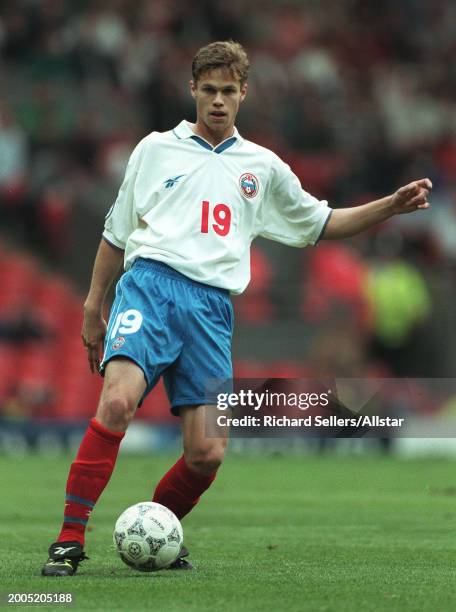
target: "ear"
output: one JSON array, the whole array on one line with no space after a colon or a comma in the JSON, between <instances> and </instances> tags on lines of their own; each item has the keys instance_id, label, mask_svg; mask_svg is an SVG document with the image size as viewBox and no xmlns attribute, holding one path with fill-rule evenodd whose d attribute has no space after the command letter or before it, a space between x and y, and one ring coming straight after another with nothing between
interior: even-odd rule
<instances>
[{"instance_id":1,"label":"ear","mask_svg":"<svg viewBox=\"0 0 456 612\"><path fill-rule=\"evenodd\" d=\"M240 102L243 102L247 94L248 87L247 83L243 83L245 84L241 85L240 92Z\"/></svg>"},{"instance_id":2,"label":"ear","mask_svg":"<svg viewBox=\"0 0 456 612\"><path fill-rule=\"evenodd\" d=\"M189 83L191 94L193 98L195 98L196 92L196 87L197 89L196 83L192 80L190 80Z\"/></svg>"}]
</instances>

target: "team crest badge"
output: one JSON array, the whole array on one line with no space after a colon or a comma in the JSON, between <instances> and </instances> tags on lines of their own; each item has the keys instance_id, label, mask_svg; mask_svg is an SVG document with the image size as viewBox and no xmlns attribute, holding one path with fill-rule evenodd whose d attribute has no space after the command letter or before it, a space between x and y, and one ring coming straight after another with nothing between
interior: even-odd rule
<instances>
[{"instance_id":1,"label":"team crest badge","mask_svg":"<svg viewBox=\"0 0 456 612\"><path fill-rule=\"evenodd\" d=\"M112 349L115 350L119 349L123 346L125 342L125 338L122 336L121 336L117 338L116 339L112 345Z\"/></svg>"},{"instance_id":2,"label":"team crest badge","mask_svg":"<svg viewBox=\"0 0 456 612\"><path fill-rule=\"evenodd\" d=\"M259 184L258 180L254 174L250 173L245 173L241 175L239 181L239 185L242 193L245 197L249 199L254 198L258 194L259 188Z\"/></svg>"}]
</instances>

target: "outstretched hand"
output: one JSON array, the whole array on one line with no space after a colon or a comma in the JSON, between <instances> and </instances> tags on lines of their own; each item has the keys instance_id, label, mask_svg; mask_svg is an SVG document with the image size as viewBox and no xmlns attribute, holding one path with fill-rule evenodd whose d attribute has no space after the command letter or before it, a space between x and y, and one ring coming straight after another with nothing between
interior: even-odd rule
<instances>
[{"instance_id":1,"label":"outstretched hand","mask_svg":"<svg viewBox=\"0 0 456 612\"><path fill-rule=\"evenodd\" d=\"M430 207L428 200L428 196L432 187L432 182L427 177L410 183L400 188L392 195L391 206L394 214L403 214L416 211L418 209L426 209Z\"/></svg>"}]
</instances>

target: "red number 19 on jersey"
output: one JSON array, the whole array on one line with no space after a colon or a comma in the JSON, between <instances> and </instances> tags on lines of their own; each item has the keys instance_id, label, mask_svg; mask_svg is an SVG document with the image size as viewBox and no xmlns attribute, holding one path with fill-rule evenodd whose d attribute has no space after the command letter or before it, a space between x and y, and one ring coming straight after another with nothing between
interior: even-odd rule
<instances>
[{"instance_id":1,"label":"red number 19 on jersey","mask_svg":"<svg viewBox=\"0 0 456 612\"><path fill-rule=\"evenodd\" d=\"M225 236L230 232L231 218L231 213L230 208L225 204L219 203L214 206L212 212L213 220L216 222L212 224L212 228L219 236ZM209 230L210 205L209 201L202 201L201 232L208 234Z\"/></svg>"}]
</instances>

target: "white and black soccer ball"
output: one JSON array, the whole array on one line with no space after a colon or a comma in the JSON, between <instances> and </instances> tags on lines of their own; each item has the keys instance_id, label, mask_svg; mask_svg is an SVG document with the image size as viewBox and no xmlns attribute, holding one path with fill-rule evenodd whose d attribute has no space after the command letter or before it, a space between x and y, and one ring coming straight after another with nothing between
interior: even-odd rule
<instances>
[{"instance_id":1,"label":"white and black soccer ball","mask_svg":"<svg viewBox=\"0 0 456 612\"><path fill-rule=\"evenodd\" d=\"M180 522L173 512L164 506L154 502L142 502L134 505L125 510L119 517L116 523L113 536L114 544L119 555L124 562L131 567L141 571L150 572L166 568L178 558L183 544L183 531Z\"/></svg>"}]
</instances>

